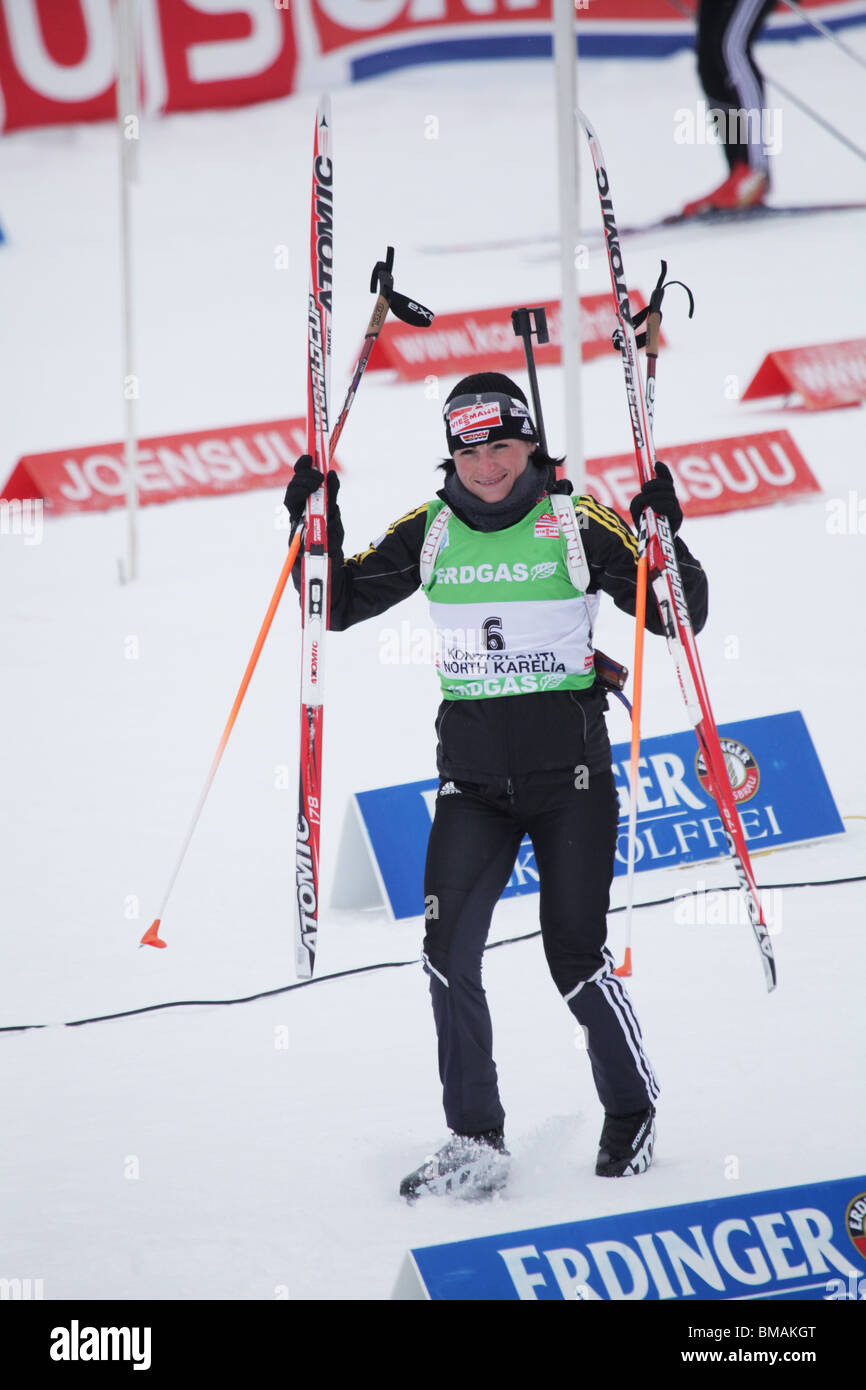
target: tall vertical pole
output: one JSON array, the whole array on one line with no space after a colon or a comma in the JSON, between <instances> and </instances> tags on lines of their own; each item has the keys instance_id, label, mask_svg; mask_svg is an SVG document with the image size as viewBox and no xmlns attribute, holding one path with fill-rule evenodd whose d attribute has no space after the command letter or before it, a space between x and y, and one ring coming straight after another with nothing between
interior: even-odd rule
<instances>
[{"instance_id":1,"label":"tall vertical pole","mask_svg":"<svg viewBox=\"0 0 866 1390\"><path fill-rule=\"evenodd\" d=\"M578 282L576 261L579 220L578 150L575 111L577 104L577 35L574 0L552 0L557 132L561 286L562 371L565 405L567 469L577 494L584 489L584 463L581 394L582 349Z\"/></svg>"},{"instance_id":2,"label":"tall vertical pole","mask_svg":"<svg viewBox=\"0 0 866 1390\"><path fill-rule=\"evenodd\" d=\"M119 144L122 353L124 412L124 453L127 506L127 552L124 578L130 582L138 576L138 488L136 475L137 443L135 404L140 387L134 368L133 302L130 204L130 185L137 179L137 144L140 133L140 123L137 48L136 0L116 0L115 15L117 116Z\"/></svg>"}]
</instances>

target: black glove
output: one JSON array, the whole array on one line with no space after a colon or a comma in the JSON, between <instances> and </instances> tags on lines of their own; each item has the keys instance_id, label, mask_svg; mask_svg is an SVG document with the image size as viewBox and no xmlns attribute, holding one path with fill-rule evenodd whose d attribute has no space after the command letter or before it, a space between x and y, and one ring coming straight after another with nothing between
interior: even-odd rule
<instances>
[{"instance_id":1,"label":"black glove","mask_svg":"<svg viewBox=\"0 0 866 1390\"><path fill-rule=\"evenodd\" d=\"M551 469L551 479L548 485L547 490L548 495L555 494L571 495L574 490L574 486L571 480L567 478L555 478L553 469Z\"/></svg>"},{"instance_id":2,"label":"black glove","mask_svg":"<svg viewBox=\"0 0 866 1390\"><path fill-rule=\"evenodd\" d=\"M296 461L294 474L287 487L284 502L293 524L304 520L308 499L321 487L323 474L312 466L311 455L303 455ZM339 475L333 470L329 470L326 477L328 552L332 556L342 554L344 532L337 499L340 483Z\"/></svg>"},{"instance_id":3,"label":"black glove","mask_svg":"<svg viewBox=\"0 0 866 1390\"><path fill-rule=\"evenodd\" d=\"M676 533L682 524L683 514L675 492L673 480L670 470L664 462L656 460L656 476L644 484L640 491L631 501L630 509L635 527L638 528L643 511L649 506L656 514L665 516L669 521L672 533Z\"/></svg>"}]
</instances>

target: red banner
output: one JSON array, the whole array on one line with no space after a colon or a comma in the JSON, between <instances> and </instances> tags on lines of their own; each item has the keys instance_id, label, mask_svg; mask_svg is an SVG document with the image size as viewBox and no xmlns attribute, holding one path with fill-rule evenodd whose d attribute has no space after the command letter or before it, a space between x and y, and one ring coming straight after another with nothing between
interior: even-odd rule
<instances>
[{"instance_id":1,"label":"red banner","mask_svg":"<svg viewBox=\"0 0 866 1390\"><path fill-rule=\"evenodd\" d=\"M136 472L141 505L196 496L207 496L273 486L289 481L296 457L306 452L306 426L303 418L142 439L138 446ZM1 494L4 500L42 498L50 514L101 510L126 505L126 475L123 443L113 443L21 457Z\"/></svg>"},{"instance_id":2,"label":"red banner","mask_svg":"<svg viewBox=\"0 0 866 1390\"><path fill-rule=\"evenodd\" d=\"M434 37L438 28L445 26L477 24L481 21L511 22L526 25L527 21L551 21L551 0L521 0L517 6L510 0L488 0L481 15L477 5L459 0L383 0L366 0L366 4L353 0L313 0L312 9L319 47L323 53L329 53L365 39L399 34L406 38L415 30L425 29Z\"/></svg>"},{"instance_id":3,"label":"red banner","mask_svg":"<svg viewBox=\"0 0 866 1390\"><path fill-rule=\"evenodd\" d=\"M298 50L304 43L306 81L311 87L371 75L409 61L449 61L456 56L449 43L456 40L458 56L479 56L478 44L491 43L491 53L501 53L503 40L511 56L541 56L550 37L551 0L139 0L140 56L146 113L269 101L294 91ZM113 0L0 0L0 123L5 129L111 118L115 114ZM588 42L584 52L632 56L645 42L647 55L693 44L692 22L666 0L575 0L575 12ZM771 16L764 33L804 29L790 14ZM822 8L834 0L803 0L809 8ZM862 0L846 9L860 12Z\"/></svg>"},{"instance_id":4,"label":"red banner","mask_svg":"<svg viewBox=\"0 0 866 1390\"><path fill-rule=\"evenodd\" d=\"M425 30L434 38L438 29L447 26L491 24L549 24L551 19L551 0L453 0L313 0L312 9L316 33L322 52L328 53L363 40L393 34L409 37L413 31ZM576 18L581 25L600 23L653 24L662 28L675 26L691 16L678 13L669 0L573 0ZM804 0L804 8L822 7L834 0Z\"/></svg>"},{"instance_id":5,"label":"red banner","mask_svg":"<svg viewBox=\"0 0 866 1390\"><path fill-rule=\"evenodd\" d=\"M480 368L506 371L524 366L522 341L515 335L511 320L511 306L438 315L432 328L418 329L391 321L382 329L377 346L377 356L366 370L396 370L403 381L420 380L430 374L465 374ZM611 338L616 322L611 293L606 292L581 298L582 357L587 360L612 352ZM559 363L561 359L561 316L560 301L545 301L550 343L534 346L538 366ZM639 291L631 289L628 293L633 312L643 307L645 302Z\"/></svg>"},{"instance_id":6,"label":"red banner","mask_svg":"<svg viewBox=\"0 0 866 1390\"><path fill-rule=\"evenodd\" d=\"M207 0L148 0L140 6L140 51L145 103L147 111L171 111L202 107L223 107L274 99L293 91L296 65L295 35L289 7L270 0L233 0L230 6ZM3 129L111 118L116 113L115 62L110 0L0 0L0 107Z\"/></svg>"},{"instance_id":7,"label":"red banner","mask_svg":"<svg viewBox=\"0 0 866 1390\"><path fill-rule=\"evenodd\" d=\"M661 448L660 456L671 469L684 516L693 517L793 500L822 490L788 431L781 430ZM639 489L634 453L588 459L586 491L630 521L629 503Z\"/></svg>"},{"instance_id":8,"label":"red banner","mask_svg":"<svg viewBox=\"0 0 866 1390\"><path fill-rule=\"evenodd\" d=\"M855 405L866 399L866 338L856 339L771 352L765 358L741 399L746 400L798 393L805 408L816 410Z\"/></svg>"},{"instance_id":9,"label":"red banner","mask_svg":"<svg viewBox=\"0 0 866 1390\"><path fill-rule=\"evenodd\" d=\"M287 483L296 458L306 450L305 420L298 418L144 439L139 442L137 472L140 504L144 505L195 496L212 496ZM674 475L678 496L686 516L697 516L790 500L821 490L789 432L782 430L663 448L662 455ZM1 501L43 498L50 514L102 510L125 505L126 483L122 442L21 457L4 488ZM587 459L587 491L629 519L629 502L639 488L633 453Z\"/></svg>"}]
</instances>

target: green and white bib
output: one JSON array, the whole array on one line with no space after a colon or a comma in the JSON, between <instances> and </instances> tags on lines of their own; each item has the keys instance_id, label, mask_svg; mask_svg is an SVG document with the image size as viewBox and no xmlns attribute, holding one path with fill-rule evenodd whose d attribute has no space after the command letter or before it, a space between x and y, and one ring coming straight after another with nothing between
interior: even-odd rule
<instances>
[{"instance_id":1,"label":"green and white bib","mask_svg":"<svg viewBox=\"0 0 866 1390\"><path fill-rule=\"evenodd\" d=\"M484 533L466 526L437 498L428 507L421 571L436 630L436 665L445 699L475 699L559 689L586 689L595 682L592 631L599 596L586 594L577 581L588 576L571 499L544 496L524 518L507 529ZM584 567L576 566L572 552L575 543ZM562 529L557 512L564 512Z\"/></svg>"}]
</instances>

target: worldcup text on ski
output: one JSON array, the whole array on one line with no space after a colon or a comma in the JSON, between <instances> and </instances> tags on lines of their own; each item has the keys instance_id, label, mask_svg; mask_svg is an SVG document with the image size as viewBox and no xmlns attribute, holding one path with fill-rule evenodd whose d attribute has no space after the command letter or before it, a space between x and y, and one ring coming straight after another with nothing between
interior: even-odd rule
<instances>
[{"instance_id":1,"label":"worldcup text on ski","mask_svg":"<svg viewBox=\"0 0 866 1390\"><path fill-rule=\"evenodd\" d=\"M693 109L679 107L674 113L674 142L682 145L711 144L741 145L762 144L768 155L780 154L782 147L782 110L778 108L724 109L709 107L704 100L699 100Z\"/></svg>"}]
</instances>

